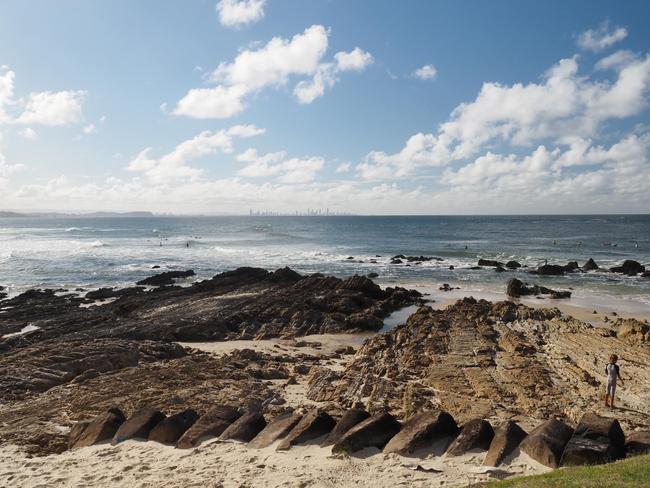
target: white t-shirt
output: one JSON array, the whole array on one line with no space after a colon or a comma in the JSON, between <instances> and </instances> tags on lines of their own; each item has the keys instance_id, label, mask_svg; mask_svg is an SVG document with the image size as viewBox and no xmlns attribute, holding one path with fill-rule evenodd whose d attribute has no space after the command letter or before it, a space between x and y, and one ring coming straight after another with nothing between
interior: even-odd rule
<instances>
[{"instance_id":1,"label":"white t-shirt","mask_svg":"<svg viewBox=\"0 0 650 488\"><path fill-rule=\"evenodd\" d=\"M606 367L606 371L608 384L609 383L614 383L615 385L618 376L619 370L619 369L618 365L609 363Z\"/></svg>"}]
</instances>

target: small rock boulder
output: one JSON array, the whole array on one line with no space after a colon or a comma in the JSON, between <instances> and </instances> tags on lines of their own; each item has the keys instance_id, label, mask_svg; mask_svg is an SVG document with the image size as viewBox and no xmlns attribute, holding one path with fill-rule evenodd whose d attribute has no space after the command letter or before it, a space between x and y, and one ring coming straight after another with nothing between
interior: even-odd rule
<instances>
[{"instance_id":1,"label":"small rock boulder","mask_svg":"<svg viewBox=\"0 0 650 488\"><path fill-rule=\"evenodd\" d=\"M554 468L558 467L565 447L573 433L573 429L563 422L555 419L550 419L545 422L536 428L524 439L520 445L521 450L535 460L548 467Z\"/></svg>"},{"instance_id":2,"label":"small rock boulder","mask_svg":"<svg viewBox=\"0 0 650 488\"><path fill-rule=\"evenodd\" d=\"M248 443L248 447L257 449L261 449L269 446L279 439L284 437L296 426L303 416L298 413L288 413L278 417L271 422L254 438Z\"/></svg>"},{"instance_id":3,"label":"small rock boulder","mask_svg":"<svg viewBox=\"0 0 650 488\"><path fill-rule=\"evenodd\" d=\"M150 407L145 407L135 413L120 425L113 438L111 443L115 445L126 440L137 438L142 439L147 439L152 429L159 423L166 418L166 415L158 410Z\"/></svg>"},{"instance_id":4,"label":"small rock boulder","mask_svg":"<svg viewBox=\"0 0 650 488\"><path fill-rule=\"evenodd\" d=\"M254 410L256 411L248 411L229 426L220 436L220 440L235 440L245 442L249 442L266 427L266 422L261 412Z\"/></svg>"},{"instance_id":5,"label":"small rock boulder","mask_svg":"<svg viewBox=\"0 0 650 488\"><path fill-rule=\"evenodd\" d=\"M521 265L519 262L512 260L510 261L508 261L505 265L506 268L511 269L517 269L521 267Z\"/></svg>"},{"instance_id":6,"label":"small rock boulder","mask_svg":"<svg viewBox=\"0 0 650 488\"><path fill-rule=\"evenodd\" d=\"M77 435L70 447L85 447L109 440L113 438L120 427L126 420L125 416L119 408L113 407L98 416L86 425L82 432ZM73 434L71 430L70 440L72 441Z\"/></svg>"},{"instance_id":7,"label":"small rock boulder","mask_svg":"<svg viewBox=\"0 0 650 488\"><path fill-rule=\"evenodd\" d=\"M650 431L638 431L632 433L628 436L627 441L625 445L627 455L632 455L645 454L650 453Z\"/></svg>"},{"instance_id":8,"label":"small rock boulder","mask_svg":"<svg viewBox=\"0 0 650 488\"><path fill-rule=\"evenodd\" d=\"M86 428L90 422L78 422L72 426L68 435L68 449L71 449L75 444Z\"/></svg>"},{"instance_id":9,"label":"small rock boulder","mask_svg":"<svg viewBox=\"0 0 650 488\"><path fill-rule=\"evenodd\" d=\"M190 277L195 275L195 271L191 270L185 271L171 271L163 272L136 282L137 285L156 286L160 286L169 285L173 284L175 279L184 278Z\"/></svg>"},{"instance_id":10,"label":"small rock boulder","mask_svg":"<svg viewBox=\"0 0 650 488\"><path fill-rule=\"evenodd\" d=\"M207 437L215 437L220 435L236 420L242 415L236 408L224 405L217 405L211 409L197 420L181 437L178 441L176 447L184 449L194 447L200 444L201 440Z\"/></svg>"},{"instance_id":11,"label":"small rock boulder","mask_svg":"<svg viewBox=\"0 0 650 488\"><path fill-rule=\"evenodd\" d=\"M547 264L538 267L536 271L532 271L532 273L542 275L552 275L556 276L563 275L567 272L567 268L564 266Z\"/></svg>"},{"instance_id":12,"label":"small rock boulder","mask_svg":"<svg viewBox=\"0 0 650 488\"><path fill-rule=\"evenodd\" d=\"M635 276L635 275L644 273L646 271L645 267L638 262L633 260L625 260L622 265L610 268L610 272L621 273L630 276Z\"/></svg>"},{"instance_id":13,"label":"small rock boulder","mask_svg":"<svg viewBox=\"0 0 650 488\"><path fill-rule=\"evenodd\" d=\"M294 445L307 442L329 433L336 426L336 421L327 413L319 409L313 409L306 414L278 445L277 450L286 450Z\"/></svg>"},{"instance_id":14,"label":"small rock boulder","mask_svg":"<svg viewBox=\"0 0 650 488\"><path fill-rule=\"evenodd\" d=\"M503 263L500 262L495 260L479 259L478 264L478 266L495 267L503 267Z\"/></svg>"},{"instance_id":15,"label":"small rock boulder","mask_svg":"<svg viewBox=\"0 0 650 488\"><path fill-rule=\"evenodd\" d=\"M598 270L599 268L595 261L591 258L583 265L582 270L585 271L591 271Z\"/></svg>"},{"instance_id":16,"label":"small rock boulder","mask_svg":"<svg viewBox=\"0 0 650 488\"><path fill-rule=\"evenodd\" d=\"M384 453L395 453L403 455L411 454L420 449L429 445L438 440L446 437L455 436L458 432L458 427L453 417L448 413L444 411L433 410L419 413L409 419L402 427L399 433L394 436L384 448Z\"/></svg>"},{"instance_id":17,"label":"small rock boulder","mask_svg":"<svg viewBox=\"0 0 650 488\"><path fill-rule=\"evenodd\" d=\"M348 430L332 448L332 453L343 453L350 454L368 447L375 447L381 449L400 431L401 426L399 422L395 417L388 413L379 413L365 420Z\"/></svg>"},{"instance_id":18,"label":"small rock boulder","mask_svg":"<svg viewBox=\"0 0 650 488\"><path fill-rule=\"evenodd\" d=\"M625 437L618 420L600 416L594 413L586 413L582 418L565 448L561 463L565 466L571 466L601 464L622 458L625 452Z\"/></svg>"},{"instance_id":19,"label":"small rock boulder","mask_svg":"<svg viewBox=\"0 0 650 488\"><path fill-rule=\"evenodd\" d=\"M365 409L351 409L346 412L336 424L334 428L327 437L322 444L322 446L332 445L339 441L341 437L353 427L370 417L370 415Z\"/></svg>"},{"instance_id":20,"label":"small rock boulder","mask_svg":"<svg viewBox=\"0 0 650 488\"><path fill-rule=\"evenodd\" d=\"M149 434L149 440L165 444L175 444L184 433L195 423L199 416L195 410L191 409L187 409L176 414L169 416L156 425Z\"/></svg>"},{"instance_id":21,"label":"small rock boulder","mask_svg":"<svg viewBox=\"0 0 650 488\"><path fill-rule=\"evenodd\" d=\"M496 429L494 437L489 447L488 452L484 460L483 465L497 467L516 449L527 434L515 421L507 421Z\"/></svg>"},{"instance_id":22,"label":"small rock boulder","mask_svg":"<svg viewBox=\"0 0 650 488\"><path fill-rule=\"evenodd\" d=\"M451 444L447 450L447 455L456 456L462 455L471 450L475 449L488 450L494 436L494 431L491 425L488 421L481 419L472 419L462 426L459 434Z\"/></svg>"}]
</instances>

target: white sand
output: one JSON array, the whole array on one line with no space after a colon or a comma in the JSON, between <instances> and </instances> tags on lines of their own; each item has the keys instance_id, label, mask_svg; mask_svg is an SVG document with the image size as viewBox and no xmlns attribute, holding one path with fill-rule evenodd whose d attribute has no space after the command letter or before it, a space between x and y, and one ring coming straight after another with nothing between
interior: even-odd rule
<instances>
[{"instance_id":1,"label":"white sand","mask_svg":"<svg viewBox=\"0 0 650 488\"><path fill-rule=\"evenodd\" d=\"M333 456L330 448L322 448L315 445L297 446L286 452L275 452L275 444L263 450L253 450L240 443L222 442L215 439L204 443L200 447L190 450L181 450L151 442L128 441L116 447L104 444L44 457L27 459L16 447L6 447L0 450L0 486L23 487L213 487L370 487L374 488L403 486L407 487L462 486L505 476L540 473L550 470L522 454L518 455L502 468L487 468L480 465L486 452L473 452L457 457L430 457L426 459L405 458L394 455L384 455L374 449L363 452L357 457Z\"/></svg>"}]
</instances>

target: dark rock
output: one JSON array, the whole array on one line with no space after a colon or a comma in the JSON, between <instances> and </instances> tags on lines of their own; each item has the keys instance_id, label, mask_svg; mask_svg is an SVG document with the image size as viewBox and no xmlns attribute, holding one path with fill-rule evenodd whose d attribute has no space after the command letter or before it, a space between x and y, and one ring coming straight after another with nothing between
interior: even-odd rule
<instances>
[{"instance_id":1,"label":"dark rock","mask_svg":"<svg viewBox=\"0 0 650 488\"><path fill-rule=\"evenodd\" d=\"M236 420L241 416L238 410L232 407L224 405L218 405L213 408L203 415L182 435L177 444L177 448L189 448L197 446L204 438L211 437L216 437L220 435Z\"/></svg>"},{"instance_id":2,"label":"dark rock","mask_svg":"<svg viewBox=\"0 0 650 488\"><path fill-rule=\"evenodd\" d=\"M185 278L196 275L193 270L188 270L186 271L169 271L158 274L139 281L137 283L138 285L155 286L160 286L169 285L173 284L175 279L181 278Z\"/></svg>"},{"instance_id":3,"label":"dark rock","mask_svg":"<svg viewBox=\"0 0 650 488\"><path fill-rule=\"evenodd\" d=\"M618 420L600 416L594 413L588 413L583 416L564 450L561 462L562 465L569 466L601 464L622 458L625 453L625 437Z\"/></svg>"},{"instance_id":4,"label":"dark rock","mask_svg":"<svg viewBox=\"0 0 650 488\"><path fill-rule=\"evenodd\" d=\"M368 273L367 277L373 279L371 278L376 278L380 275L379 274L375 272L370 272L372 273Z\"/></svg>"},{"instance_id":5,"label":"dark rock","mask_svg":"<svg viewBox=\"0 0 650 488\"><path fill-rule=\"evenodd\" d=\"M336 421L327 413L319 409L313 409L307 413L279 444L277 450L287 450L292 446L297 444L304 443L322 436L330 432L335 427Z\"/></svg>"},{"instance_id":6,"label":"dark rock","mask_svg":"<svg viewBox=\"0 0 650 488\"><path fill-rule=\"evenodd\" d=\"M650 431L638 431L631 433L628 437L625 445L627 455L634 455L645 454L650 453Z\"/></svg>"},{"instance_id":7,"label":"dark rock","mask_svg":"<svg viewBox=\"0 0 650 488\"><path fill-rule=\"evenodd\" d=\"M531 273L542 275L557 275L555 276L563 275L568 271L564 266L556 265L551 265L547 264L539 267L535 271L531 271Z\"/></svg>"},{"instance_id":8,"label":"dark rock","mask_svg":"<svg viewBox=\"0 0 650 488\"><path fill-rule=\"evenodd\" d=\"M537 285L530 286L525 284L520 280L516 278L513 278L508 282L506 291L508 296L515 298L522 296L548 294L554 299L571 298L571 291L558 291Z\"/></svg>"},{"instance_id":9,"label":"dark rock","mask_svg":"<svg viewBox=\"0 0 650 488\"><path fill-rule=\"evenodd\" d=\"M303 276L288 267L284 267L277 270L272 273L268 278L269 281L277 283L282 282L294 283L301 280Z\"/></svg>"},{"instance_id":10,"label":"dark rock","mask_svg":"<svg viewBox=\"0 0 650 488\"><path fill-rule=\"evenodd\" d=\"M199 416L195 410L191 409L187 409L183 411L167 417L155 426L150 433L148 439L154 441L165 444L175 444L184 433L195 423Z\"/></svg>"},{"instance_id":11,"label":"dark rock","mask_svg":"<svg viewBox=\"0 0 650 488\"><path fill-rule=\"evenodd\" d=\"M137 438L140 439L147 439L152 429L159 423L166 418L165 414L156 409L149 407L145 407L135 413L120 425L113 438L111 443L115 445L126 440Z\"/></svg>"},{"instance_id":12,"label":"dark rock","mask_svg":"<svg viewBox=\"0 0 650 488\"><path fill-rule=\"evenodd\" d=\"M514 421L507 421L496 429L495 434L483 463L483 465L490 466L498 466L503 462L505 458L513 452L528 434Z\"/></svg>"},{"instance_id":13,"label":"dark rock","mask_svg":"<svg viewBox=\"0 0 650 488\"><path fill-rule=\"evenodd\" d=\"M124 423L126 419L123 413L119 408L113 407L98 416L87 424L86 428L76 438L70 447L85 447L99 443L104 441L111 440L115 435L120 426ZM72 441L72 432L71 439Z\"/></svg>"},{"instance_id":14,"label":"dark rock","mask_svg":"<svg viewBox=\"0 0 650 488\"><path fill-rule=\"evenodd\" d=\"M502 267L502 266L499 266L495 267L494 271L500 273L505 272L505 268Z\"/></svg>"},{"instance_id":15,"label":"dark rock","mask_svg":"<svg viewBox=\"0 0 650 488\"><path fill-rule=\"evenodd\" d=\"M573 271L580 269L580 268L577 262L575 261L569 261L565 266L566 272Z\"/></svg>"},{"instance_id":16,"label":"dark rock","mask_svg":"<svg viewBox=\"0 0 650 488\"><path fill-rule=\"evenodd\" d=\"M478 264L478 266L495 267L503 267L503 263L500 262L495 260L479 259Z\"/></svg>"},{"instance_id":17,"label":"dark rock","mask_svg":"<svg viewBox=\"0 0 650 488\"><path fill-rule=\"evenodd\" d=\"M400 259L392 259L390 262L390 264L401 264L404 262Z\"/></svg>"},{"instance_id":18,"label":"dark rock","mask_svg":"<svg viewBox=\"0 0 650 488\"><path fill-rule=\"evenodd\" d=\"M220 440L236 440L244 442L249 442L266 427L266 422L263 415L258 411L253 410L247 412L231 424L220 436Z\"/></svg>"},{"instance_id":19,"label":"dark rock","mask_svg":"<svg viewBox=\"0 0 650 488\"><path fill-rule=\"evenodd\" d=\"M257 449L261 449L269 446L279 439L285 437L300 421L304 417L300 414L296 413L287 413L275 419L271 422L254 438L248 443L248 447Z\"/></svg>"},{"instance_id":20,"label":"dark rock","mask_svg":"<svg viewBox=\"0 0 650 488\"><path fill-rule=\"evenodd\" d=\"M520 445L521 450L535 460L548 467L555 468L559 466L562 454L573 433L573 429L561 421L551 418L536 428L524 439Z\"/></svg>"},{"instance_id":21,"label":"dark rock","mask_svg":"<svg viewBox=\"0 0 650 488\"><path fill-rule=\"evenodd\" d=\"M519 262L512 260L510 261L508 261L505 265L506 268L511 269L516 269L521 267L521 265Z\"/></svg>"},{"instance_id":22,"label":"dark rock","mask_svg":"<svg viewBox=\"0 0 650 488\"><path fill-rule=\"evenodd\" d=\"M454 436L458 431L458 427L455 421L451 415L444 411L427 411L415 415L411 418L403 425L401 430L388 442L384 449L384 453L395 453L403 455L410 454L444 437Z\"/></svg>"},{"instance_id":23,"label":"dark rock","mask_svg":"<svg viewBox=\"0 0 650 488\"><path fill-rule=\"evenodd\" d=\"M645 266L641 265L639 262L632 260L625 260L622 265L610 268L610 272L621 273L630 276L635 276L635 275L644 273L646 270Z\"/></svg>"},{"instance_id":24,"label":"dark rock","mask_svg":"<svg viewBox=\"0 0 650 488\"><path fill-rule=\"evenodd\" d=\"M462 426L459 434L446 451L448 455L456 456L464 454L470 450L477 449L488 450L494 436L494 431L491 425L488 421L481 419L473 419Z\"/></svg>"},{"instance_id":25,"label":"dark rock","mask_svg":"<svg viewBox=\"0 0 650 488\"><path fill-rule=\"evenodd\" d=\"M594 258L589 258L589 260L582 266L583 271L593 271L599 269L598 265L596 263L593 259Z\"/></svg>"},{"instance_id":26,"label":"dark rock","mask_svg":"<svg viewBox=\"0 0 650 488\"><path fill-rule=\"evenodd\" d=\"M350 429L336 442L332 448L333 453L340 452L350 454L368 447L375 447L381 449L399 432L401 427L399 422L395 417L388 413L379 413L363 421Z\"/></svg>"},{"instance_id":27,"label":"dark rock","mask_svg":"<svg viewBox=\"0 0 650 488\"><path fill-rule=\"evenodd\" d=\"M650 278L650 271L648 271L641 273L640 277L641 276L643 278Z\"/></svg>"},{"instance_id":28,"label":"dark rock","mask_svg":"<svg viewBox=\"0 0 650 488\"><path fill-rule=\"evenodd\" d=\"M345 433L349 431L353 427L370 417L370 415L366 410L360 409L351 409L346 412L336 424L334 428L327 437L322 444L324 446L331 445L337 443Z\"/></svg>"}]
</instances>

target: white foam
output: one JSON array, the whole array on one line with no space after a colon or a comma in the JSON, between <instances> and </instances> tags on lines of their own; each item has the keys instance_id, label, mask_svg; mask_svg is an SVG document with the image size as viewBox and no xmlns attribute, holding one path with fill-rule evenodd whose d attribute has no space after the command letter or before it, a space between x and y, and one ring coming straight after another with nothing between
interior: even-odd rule
<instances>
[{"instance_id":1,"label":"white foam","mask_svg":"<svg viewBox=\"0 0 650 488\"><path fill-rule=\"evenodd\" d=\"M17 336L23 335L40 329L39 327L31 324L28 324L28 325L24 327L20 331L3 335L2 338L4 339Z\"/></svg>"}]
</instances>

